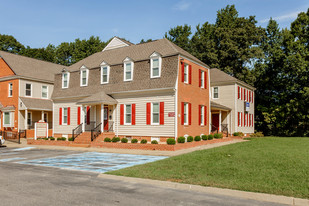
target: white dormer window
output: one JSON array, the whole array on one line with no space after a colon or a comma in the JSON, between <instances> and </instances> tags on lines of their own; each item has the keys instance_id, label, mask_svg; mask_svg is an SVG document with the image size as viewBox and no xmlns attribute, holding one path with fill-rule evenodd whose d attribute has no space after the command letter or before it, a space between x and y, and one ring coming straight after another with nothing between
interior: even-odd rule
<instances>
[{"instance_id":1,"label":"white dormer window","mask_svg":"<svg viewBox=\"0 0 309 206\"><path fill-rule=\"evenodd\" d=\"M85 66L82 66L80 70L80 86L86 86L88 85L88 81L89 71Z\"/></svg>"},{"instance_id":2,"label":"white dormer window","mask_svg":"<svg viewBox=\"0 0 309 206\"><path fill-rule=\"evenodd\" d=\"M69 84L69 80L70 74L71 73L66 72L62 73L62 88L68 88Z\"/></svg>"},{"instance_id":3,"label":"white dormer window","mask_svg":"<svg viewBox=\"0 0 309 206\"><path fill-rule=\"evenodd\" d=\"M124 61L124 81L132 81L133 79L134 63L131 59L127 57Z\"/></svg>"},{"instance_id":4,"label":"white dormer window","mask_svg":"<svg viewBox=\"0 0 309 206\"><path fill-rule=\"evenodd\" d=\"M156 52L154 52L150 57L150 63L151 67L150 70L150 74L151 78L157 78L161 76L161 65L162 59L160 55Z\"/></svg>"},{"instance_id":5,"label":"white dormer window","mask_svg":"<svg viewBox=\"0 0 309 206\"><path fill-rule=\"evenodd\" d=\"M110 66L104 62L101 64L101 84L105 84L109 83L109 76L110 70Z\"/></svg>"}]
</instances>

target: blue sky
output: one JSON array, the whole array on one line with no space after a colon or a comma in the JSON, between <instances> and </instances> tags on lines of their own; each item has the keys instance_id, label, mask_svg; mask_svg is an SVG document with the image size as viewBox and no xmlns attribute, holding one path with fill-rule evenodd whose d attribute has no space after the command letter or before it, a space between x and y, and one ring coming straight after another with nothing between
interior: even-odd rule
<instances>
[{"instance_id":1,"label":"blue sky","mask_svg":"<svg viewBox=\"0 0 309 206\"><path fill-rule=\"evenodd\" d=\"M131 1L119 0L115 1L83 0L57 0L53 1L33 0L0 0L0 7L1 11L0 16L1 21L0 34L7 34L12 35L23 44L33 48L44 47L50 43L57 46L62 42L69 42L73 41L77 38L83 39L88 38L93 35L99 36L101 40L105 41L114 36L120 36L134 43L138 43L142 39L161 39L169 29L178 25L190 24L194 30L196 24L202 24L207 21L211 23L215 22L217 11L229 4L235 4L240 16L248 17L250 15L255 15L259 25L265 27L270 17L276 19L282 28L289 27L291 22L297 17L297 13L308 10L309 4L308 0L197 0L158 0L154 1L140 0Z\"/></svg>"}]
</instances>

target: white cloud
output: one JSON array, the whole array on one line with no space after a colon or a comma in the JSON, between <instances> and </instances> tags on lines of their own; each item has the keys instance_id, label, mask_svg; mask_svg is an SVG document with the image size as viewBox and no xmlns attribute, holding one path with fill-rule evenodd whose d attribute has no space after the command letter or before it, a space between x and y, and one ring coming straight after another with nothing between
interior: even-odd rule
<instances>
[{"instance_id":1,"label":"white cloud","mask_svg":"<svg viewBox=\"0 0 309 206\"><path fill-rule=\"evenodd\" d=\"M296 19L298 14L303 11L297 11L293 12L279 16L271 18L279 22L283 22L291 20ZM268 19L264 19L259 21L260 23L264 23L268 22L270 18Z\"/></svg>"},{"instance_id":2,"label":"white cloud","mask_svg":"<svg viewBox=\"0 0 309 206\"><path fill-rule=\"evenodd\" d=\"M184 1L181 1L174 5L173 8L175 10L182 11L187 10L190 6L191 4L189 2L182 0Z\"/></svg>"}]
</instances>

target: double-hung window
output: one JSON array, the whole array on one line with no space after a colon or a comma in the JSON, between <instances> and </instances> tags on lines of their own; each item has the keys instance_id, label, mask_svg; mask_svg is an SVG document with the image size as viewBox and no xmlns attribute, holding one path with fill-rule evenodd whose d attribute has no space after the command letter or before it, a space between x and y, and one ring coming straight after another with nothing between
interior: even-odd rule
<instances>
[{"instance_id":1,"label":"double-hung window","mask_svg":"<svg viewBox=\"0 0 309 206\"><path fill-rule=\"evenodd\" d=\"M88 84L88 69L81 69L80 86L87 86Z\"/></svg>"},{"instance_id":2,"label":"double-hung window","mask_svg":"<svg viewBox=\"0 0 309 206\"><path fill-rule=\"evenodd\" d=\"M68 123L68 108L63 108L63 115L62 113L63 117L63 119L62 117L63 121L62 124L65 125L69 124Z\"/></svg>"},{"instance_id":3,"label":"double-hung window","mask_svg":"<svg viewBox=\"0 0 309 206\"><path fill-rule=\"evenodd\" d=\"M9 86L8 97L12 97L13 95L13 84L11 83L9 83Z\"/></svg>"},{"instance_id":4,"label":"double-hung window","mask_svg":"<svg viewBox=\"0 0 309 206\"><path fill-rule=\"evenodd\" d=\"M32 95L32 91L31 91L32 89L32 85L28 83L26 83L25 97L26 96L31 97Z\"/></svg>"},{"instance_id":5,"label":"double-hung window","mask_svg":"<svg viewBox=\"0 0 309 206\"><path fill-rule=\"evenodd\" d=\"M48 87L45 85L43 85L42 88L42 95L41 93L42 98L47 99L48 97Z\"/></svg>"},{"instance_id":6,"label":"double-hung window","mask_svg":"<svg viewBox=\"0 0 309 206\"><path fill-rule=\"evenodd\" d=\"M160 122L160 104L158 103L152 103L152 107L151 114L152 112L151 119L153 121L151 121L153 125L159 124Z\"/></svg>"},{"instance_id":7,"label":"double-hung window","mask_svg":"<svg viewBox=\"0 0 309 206\"><path fill-rule=\"evenodd\" d=\"M189 81L189 73L188 75L189 71L189 66L190 65L186 64L184 66L184 83L187 83L188 85Z\"/></svg>"},{"instance_id":8,"label":"double-hung window","mask_svg":"<svg viewBox=\"0 0 309 206\"><path fill-rule=\"evenodd\" d=\"M125 62L124 65L124 81L129 81L133 80L133 62Z\"/></svg>"},{"instance_id":9,"label":"double-hung window","mask_svg":"<svg viewBox=\"0 0 309 206\"><path fill-rule=\"evenodd\" d=\"M204 88L205 86L205 72L203 71L201 71L201 75L200 73L201 77L200 82L201 88Z\"/></svg>"},{"instance_id":10,"label":"double-hung window","mask_svg":"<svg viewBox=\"0 0 309 206\"><path fill-rule=\"evenodd\" d=\"M201 125L205 125L205 121L204 123L205 117L204 119L205 111L205 106L201 105L200 114L200 119Z\"/></svg>"},{"instance_id":11,"label":"double-hung window","mask_svg":"<svg viewBox=\"0 0 309 206\"><path fill-rule=\"evenodd\" d=\"M3 126L6 127L11 127L11 112L4 112L3 115L4 115L4 119Z\"/></svg>"},{"instance_id":12,"label":"double-hung window","mask_svg":"<svg viewBox=\"0 0 309 206\"><path fill-rule=\"evenodd\" d=\"M188 122L189 117L188 112L188 103L184 103L184 113L183 111L184 118L183 116L184 120L183 118L184 124L184 125L188 125L189 120Z\"/></svg>"},{"instance_id":13,"label":"double-hung window","mask_svg":"<svg viewBox=\"0 0 309 206\"><path fill-rule=\"evenodd\" d=\"M109 66L105 65L103 66L101 66L101 84L105 84L109 82Z\"/></svg>"},{"instance_id":14,"label":"double-hung window","mask_svg":"<svg viewBox=\"0 0 309 206\"><path fill-rule=\"evenodd\" d=\"M213 87L213 97L214 99L218 99L219 97L219 91L218 87Z\"/></svg>"},{"instance_id":15,"label":"double-hung window","mask_svg":"<svg viewBox=\"0 0 309 206\"><path fill-rule=\"evenodd\" d=\"M125 106L125 124L130 125L131 125L132 121L132 105L130 104L126 105Z\"/></svg>"},{"instance_id":16,"label":"double-hung window","mask_svg":"<svg viewBox=\"0 0 309 206\"><path fill-rule=\"evenodd\" d=\"M30 126L32 125L32 114L33 113L29 112L27 114L27 125Z\"/></svg>"},{"instance_id":17,"label":"double-hung window","mask_svg":"<svg viewBox=\"0 0 309 206\"><path fill-rule=\"evenodd\" d=\"M62 74L62 88L68 88L69 84L69 74L70 73L66 72Z\"/></svg>"},{"instance_id":18,"label":"double-hung window","mask_svg":"<svg viewBox=\"0 0 309 206\"><path fill-rule=\"evenodd\" d=\"M150 77L153 78L159 78L161 75L161 69L162 59L160 54L156 52L154 52L150 57L150 64L151 68L150 69Z\"/></svg>"}]
</instances>

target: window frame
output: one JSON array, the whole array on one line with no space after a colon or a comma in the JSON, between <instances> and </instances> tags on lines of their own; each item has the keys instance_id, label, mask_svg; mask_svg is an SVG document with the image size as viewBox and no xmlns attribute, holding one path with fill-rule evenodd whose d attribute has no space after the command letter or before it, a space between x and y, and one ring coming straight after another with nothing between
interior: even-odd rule
<instances>
[{"instance_id":1,"label":"window frame","mask_svg":"<svg viewBox=\"0 0 309 206\"><path fill-rule=\"evenodd\" d=\"M108 84L109 82L110 70L110 66L106 64L102 65L104 64L101 64L100 79L101 77L101 84ZM108 81L104 82L103 74L103 70L106 66L107 70L107 80Z\"/></svg>"},{"instance_id":2,"label":"window frame","mask_svg":"<svg viewBox=\"0 0 309 206\"><path fill-rule=\"evenodd\" d=\"M160 125L160 102L152 102L151 105L151 125ZM157 122L153 122L153 113L154 115L153 108L154 104L157 104L158 106L158 113L157 111L158 117L158 122L156 123Z\"/></svg>"},{"instance_id":3,"label":"window frame","mask_svg":"<svg viewBox=\"0 0 309 206\"><path fill-rule=\"evenodd\" d=\"M133 81L134 69L134 63L130 58L126 58L123 63L123 68L124 66L123 72L124 70L124 75L123 80L126 81ZM126 64L127 64L130 63L131 65L131 77L130 79L126 79Z\"/></svg>"},{"instance_id":4,"label":"window frame","mask_svg":"<svg viewBox=\"0 0 309 206\"><path fill-rule=\"evenodd\" d=\"M32 97L32 84L30 83L26 83L25 86L25 96L28 97ZM30 95L27 95L27 85L30 85Z\"/></svg>"},{"instance_id":5,"label":"window frame","mask_svg":"<svg viewBox=\"0 0 309 206\"><path fill-rule=\"evenodd\" d=\"M152 54L150 58L150 78L160 78L161 76L162 61L162 57L157 53L156 52ZM155 60L158 59L158 68L159 72L158 76L154 76L153 73L153 68L154 70L153 64L154 60Z\"/></svg>"},{"instance_id":6,"label":"window frame","mask_svg":"<svg viewBox=\"0 0 309 206\"><path fill-rule=\"evenodd\" d=\"M8 97L13 97L13 83L9 83L8 86Z\"/></svg>"},{"instance_id":7,"label":"window frame","mask_svg":"<svg viewBox=\"0 0 309 206\"><path fill-rule=\"evenodd\" d=\"M69 72L63 72L62 75L62 89L69 88L70 74ZM65 73L67 76L67 80L66 78L67 84L65 87L64 83L64 77Z\"/></svg>"},{"instance_id":8,"label":"window frame","mask_svg":"<svg viewBox=\"0 0 309 206\"><path fill-rule=\"evenodd\" d=\"M68 125L68 107L62 107L62 124L60 125ZM64 119L65 115L65 108L67 112L66 116L67 118L66 119L66 123L65 121L65 117ZM85 116L87 116L86 114Z\"/></svg>"},{"instance_id":9,"label":"window frame","mask_svg":"<svg viewBox=\"0 0 309 206\"><path fill-rule=\"evenodd\" d=\"M42 85L41 88L41 98L44 99L48 99L48 92L49 94L48 90L49 90L47 85ZM43 97L43 87L46 87L46 97Z\"/></svg>"},{"instance_id":10,"label":"window frame","mask_svg":"<svg viewBox=\"0 0 309 206\"><path fill-rule=\"evenodd\" d=\"M200 109L201 107L200 112L201 110L200 114L201 122L200 126L205 126L205 116L204 118L205 114L205 106L204 105L200 105Z\"/></svg>"},{"instance_id":11,"label":"window frame","mask_svg":"<svg viewBox=\"0 0 309 206\"><path fill-rule=\"evenodd\" d=\"M184 102L184 108L183 112L184 118L183 116L184 124L185 125L189 125L189 103L188 102Z\"/></svg>"},{"instance_id":12,"label":"window frame","mask_svg":"<svg viewBox=\"0 0 309 206\"><path fill-rule=\"evenodd\" d=\"M12 127L12 115L10 111L7 111L3 112L3 127ZM5 121L5 114L8 113L9 115L9 124L6 124Z\"/></svg>"},{"instance_id":13,"label":"window frame","mask_svg":"<svg viewBox=\"0 0 309 206\"><path fill-rule=\"evenodd\" d=\"M33 118L32 113L31 111L27 111L27 121L26 119L27 123L27 126L32 126L32 122ZM30 124L28 124L28 120L30 116ZM29 114L30 114L30 115L29 116Z\"/></svg>"},{"instance_id":14,"label":"window frame","mask_svg":"<svg viewBox=\"0 0 309 206\"><path fill-rule=\"evenodd\" d=\"M185 84L189 84L189 64L184 63L184 82Z\"/></svg>"},{"instance_id":15,"label":"window frame","mask_svg":"<svg viewBox=\"0 0 309 206\"><path fill-rule=\"evenodd\" d=\"M205 87L205 71L201 70L201 74L199 75L201 75L201 79L199 80L201 85L201 87L199 87L204 89Z\"/></svg>"},{"instance_id":16,"label":"window frame","mask_svg":"<svg viewBox=\"0 0 309 206\"><path fill-rule=\"evenodd\" d=\"M219 99L219 88L220 87L217 86L213 87L212 91L213 89L213 96L212 94L213 99ZM215 97L215 88L217 88L217 97Z\"/></svg>"},{"instance_id":17,"label":"window frame","mask_svg":"<svg viewBox=\"0 0 309 206\"><path fill-rule=\"evenodd\" d=\"M132 104L124 104L124 125L132 125ZM130 106L130 111L131 111L130 115L131 115L130 121L128 124L127 119L127 111L126 107L129 106Z\"/></svg>"},{"instance_id":18,"label":"window frame","mask_svg":"<svg viewBox=\"0 0 309 206\"><path fill-rule=\"evenodd\" d=\"M84 67L83 66L80 70L80 86L83 87L88 86L89 73L89 69L88 69ZM83 84L83 73L86 72L86 78L85 76L86 80L86 82L87 83Z\"/></svg>"}]
</instances>

